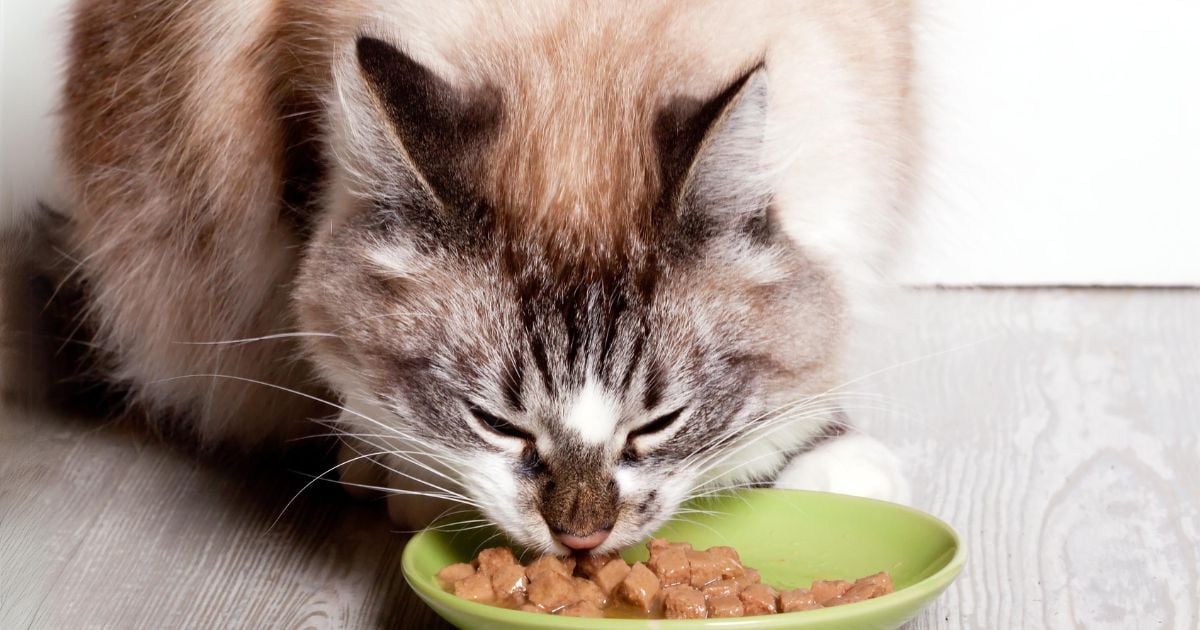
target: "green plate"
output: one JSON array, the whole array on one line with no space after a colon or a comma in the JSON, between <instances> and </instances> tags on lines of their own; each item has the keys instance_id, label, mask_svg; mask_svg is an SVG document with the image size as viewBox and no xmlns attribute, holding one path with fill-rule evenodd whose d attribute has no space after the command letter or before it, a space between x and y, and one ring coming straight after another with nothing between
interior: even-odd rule
<instances>
[{"instance_id":1,"label":"green plate","mask_svg":"<svg viewBox=\"0 0 1200 630\"><path fill-rule=\"evenodd\" d=\"M427 530L414 536L403 551L402 571L415 592L447 621L463 629L589 628L621 630L640 628L815 628L894 629L904 624L942 592L960 572L965 560L964 550L955 532L941 520L913 509L890 503L827 493L763 489L742 491L689 506L715 513L687 515L687 519L670 522L656 534L674 541L688 542L700 549L716 545L731 545L739 551L745 564L760 571L763 581L778 588L806 587L815 579L854 579L881 571L890 572L897 592L876 599L822 610L743 618L677 621L568 618L503 609L462 600L442 590L433 576L448 563L468 562L494 530L487 529L458 533ZM626 551L626 560L645 560L647 553L642 546ZM493 538L487 545L505 544L500 538Z\"/></svg>"}]
</instances>

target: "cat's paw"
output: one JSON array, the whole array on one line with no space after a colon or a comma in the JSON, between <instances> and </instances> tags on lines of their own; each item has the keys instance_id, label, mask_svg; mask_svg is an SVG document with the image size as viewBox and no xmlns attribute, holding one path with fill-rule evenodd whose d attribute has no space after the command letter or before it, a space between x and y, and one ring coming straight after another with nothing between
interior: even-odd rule
<instances>
[{"instance_id":1,"label":"cat's paw","mask_svg":"<svg viewBox=\"0 0 1200 630\"><path fill-rule=\"evenodd\" d=\"M905 476L899 459L890 449L874 438L860 434L848 434L829 441L804 454L797 456L777 477L774 486L780 488L814 490L872 498L906 504L911 501L911 488Z\"/></svg>"}]
</instances>

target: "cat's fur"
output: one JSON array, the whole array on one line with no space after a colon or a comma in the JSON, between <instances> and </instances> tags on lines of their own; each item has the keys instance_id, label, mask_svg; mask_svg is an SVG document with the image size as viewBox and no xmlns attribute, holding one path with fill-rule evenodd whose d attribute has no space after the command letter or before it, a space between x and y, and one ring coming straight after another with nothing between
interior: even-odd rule
<instances>
[{"instance_id":1,"label":"cat's fur","mask_svg":"<svg viewBox=\"0 0 1200 630\"><path fill-rule=\"evenodd\" d=\"M83 295L100 365L137 405L207 441L253 445L312 430L331 399L345 406L337 425L349 435L352 478L372 480L368 458L388 468L392 488L476 504L520 543L561 553L553 534L613 530L602 550L633 543L697 489L775 480L801 465L806 452L845 443L836 398L849 307L882 258L901 220L914 148L907 1L585 2L207 0L182 4L143 0L82 0L77 6L63 100L63 152L73 204L63 240Z\"/></svg>"}]
</instances>

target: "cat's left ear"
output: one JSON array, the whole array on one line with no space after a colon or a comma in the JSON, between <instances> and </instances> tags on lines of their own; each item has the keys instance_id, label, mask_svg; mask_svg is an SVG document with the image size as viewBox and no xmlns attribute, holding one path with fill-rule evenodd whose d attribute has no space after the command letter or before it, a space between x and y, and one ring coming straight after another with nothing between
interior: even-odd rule
<instances>
[{"instance_id":1,"label":"cat's left ear","mask_svg":"<svg viewBox=\"0 0 1200 630\"><path fill-rule=\"evenodd\" d=\"M343 161L350 160L355 174L366 179L373 192L393 190L396 195L430 194L433 208L425 208L425 213L451 215L471 206L476 196L478 165L484 147L498 130L502 112L499 94L488 86L457 86L397 47L376 37L362 36L357 39L352 53L337 68L339 100L334 104L343 120Z\"/></svg>"},{"instance_id":2,"label":"cat's left ear","mask_svg":"<svg viewBox=\"0 0 1200 630\"><path fill-rule=\"evenodd\" d=\"M767 114L767 73L760 63L709 99L677 98L660 112L655 125L655 137L659 154L664 209L672 215L689 240L704 239L732 232L743 233L755 238L765 238L771 228L767 213L770 197L769 182L763 171L763 153Z\"/></svg>"}]
</instances>

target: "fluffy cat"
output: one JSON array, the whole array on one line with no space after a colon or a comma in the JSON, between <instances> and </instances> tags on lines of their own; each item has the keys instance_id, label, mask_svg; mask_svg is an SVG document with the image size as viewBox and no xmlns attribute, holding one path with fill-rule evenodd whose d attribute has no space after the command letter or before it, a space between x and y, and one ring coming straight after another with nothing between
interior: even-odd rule
<instances>
[{"instance_id":1,"label":"fluffy cat","mask_svg":"<svg viewBox=\"0 0 1200 630\"><path fill-rule=\"evenodd\" d=\"M910 95L910 9L906 1L578 2L204 0L180 4L143 0L78 1L62 98L62 156L71 194L60 245L69 253L95 368L165 429L186 431L205 443L260 445L321 429L333 401L343 409L332 425L344 436L342 479L366 488L389 488L393 518L420 525L454 502L478 507L517 542L543 551L609 550L636 542L669 517L688 495L748 484L802 486L903 499L906 489L893 456L869 438L847 433L837 391L851 310L897 236L914 152L914 110Z\"/></svg>"}]
</instances>

